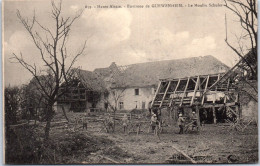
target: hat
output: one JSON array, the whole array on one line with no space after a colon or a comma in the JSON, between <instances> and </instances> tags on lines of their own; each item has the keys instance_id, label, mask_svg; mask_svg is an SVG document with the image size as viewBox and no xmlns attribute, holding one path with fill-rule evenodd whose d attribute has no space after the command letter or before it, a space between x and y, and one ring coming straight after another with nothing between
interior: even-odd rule
<instances>
[{"instance_id":1,"label":"hat","mask_svg":"<svg viewBox=\"0 0 260 166\"><path fill-rule=\"evenodd\" d=\"M182 116L182 113L180 113L179 116Z\"/></svg>"},{"instance_id":2,"label":"hat","mask_svg":"<svg viewBox=\"0 0 260 166\"><path fill-rule=\"evenodd\" d=\"M195 111L191 112L194 113L195 113Z\"/></svg>"}]
</instances>

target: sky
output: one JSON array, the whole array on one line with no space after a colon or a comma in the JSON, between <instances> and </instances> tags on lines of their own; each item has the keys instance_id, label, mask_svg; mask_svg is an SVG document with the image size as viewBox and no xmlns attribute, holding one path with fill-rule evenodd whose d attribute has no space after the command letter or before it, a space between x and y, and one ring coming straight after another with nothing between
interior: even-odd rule
<instances>
[{"instance_id":1,"label":"sky","mask_svg":"<svg viewBox=\"0 0 260 166\"><path fill-rule=\"evenodd\" d=\"M101 68L108 67L113 61L118 65L126 65L130 64L154 61L176 59L211 55L227 65L231 67L237 61L238 57L225 43L226 32L225 23L225 13L227 17L227 29L229 42L235 45L238 44L235 35L241 34L241 28L239 25L238 18L224 7L199 7L165 8L120 8L98 9L93 7L97 5L125 5L180 4L186 5L191 4L225 4L220 0L115 0L62 0L62 14L65 16L74 16L78 10L84 9L84 11L79 19L73 25L67 46L67 50L72 54L76 52L82 48L84 41L87 41L87 47L75 64L74 68L79 66L83 69L92 71L96 68ZM51 1L47 0L21 1L6 0L3 4L4 22L3 47L4 45L4 80L5 86L10 85L19 85L27 83L32 77L30 73L19 64L10 59L13 55L22 53L25 60L33 64L42 65L41 59L29 35L17 17L16 13L18 9L23 17L31 18L35 10L37 20L43 25L51 29L55 23L50 16L51 12ZM91 5L92 9L84 8Z\"/></svg>"}]
</instances>

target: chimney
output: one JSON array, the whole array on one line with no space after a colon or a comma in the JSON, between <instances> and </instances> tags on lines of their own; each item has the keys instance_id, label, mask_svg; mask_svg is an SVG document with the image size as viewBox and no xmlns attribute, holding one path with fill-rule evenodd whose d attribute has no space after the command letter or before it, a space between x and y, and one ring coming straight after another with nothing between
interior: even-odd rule
<instances>
[{"instance_id":1,"label":"chimney","mask_svg":"<svg viewBox=\"0 0 260 166\"><path fill-rule=\"evenodd\" d=\"M117 67L116 63L114 62L112 62L110 66L109 67L109 68L113 68Z\"/></svg>"}]
</instances>

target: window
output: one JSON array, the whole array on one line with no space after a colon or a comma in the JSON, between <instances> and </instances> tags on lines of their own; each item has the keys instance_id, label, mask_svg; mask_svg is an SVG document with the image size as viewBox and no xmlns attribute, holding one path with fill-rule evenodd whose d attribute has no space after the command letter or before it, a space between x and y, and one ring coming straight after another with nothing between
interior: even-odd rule
<instances>
[{"instance_id":1,"label":"window","mask_svg":"<svg viewBox=\"0 0 260 166\"><path fill-rule=\"evenodd\" d=\"M135 95L139 95L139 89L135 89Z\"/></svg>"},{"instance_id":2,"label":"window","mask_svg":"<svg viewBox=\"0 0 260 166\"><path fill-rule=\"evenodd\" d=\"M119 109L124 109L124 103L123 102L119 102Z\"/></svg>"}]
</instances>

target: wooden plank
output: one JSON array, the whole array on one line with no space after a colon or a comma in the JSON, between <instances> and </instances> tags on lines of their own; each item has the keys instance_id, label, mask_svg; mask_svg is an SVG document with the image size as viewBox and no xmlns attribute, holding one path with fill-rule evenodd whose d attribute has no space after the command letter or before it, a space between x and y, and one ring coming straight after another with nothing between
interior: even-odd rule
<instances>
[{"instance_id":1,"label":"wooden plank","mask_svg":"<svg viewBox=\"0 0 260 166\"><path fill-rule=\"evenodd\" d=\"M196 95L197 90L200 83L199 84L200 80L200 78L198 75L196 83L194 90L194 93L192 97L190 105L192 106L194 101L194 99Z\"/></svg>"},{"instance_id":2,"label":"wooden plank","mask_svg":"<svg viewBox=\"0 0 260 166\"><path fill-rule=\"evenodd\" d=\"M98 156L107 160L111 162L116 164L120 164L120 162L114 160L106 156L98 155Z\"/></svg>"},{"instance_id":3,"label":"wooden plank","mask_svg":"<svg viewBox=\"0 0 260 166\"><path fill-rule=\"evenodd\" d=\"M198 163L190 157L185 153L176 147L172 145L172 149L173 147L176 151L180 153L188 159L194 164Z\"/></svg>"},{"instance_id":4,"label":"wooden plank","mask_svg":"<svg viewBox=\"0 0 260 166\"><path fill-rule=\"evenodd\" d=\"M202 106L204 104L205 96L207 94L205 94L207 90L209 79L209 75L208 75L205 87L202 99L201 104Z\"/></svg>"},{"instance_id":5,"label":"wooden plank","mask_svg":"<svg viewBox=\"0 0 260 166\"><path fill-rule=\"evenodd\" d=\"M173 81L169 81L169 82L165 91L161 102L159 108L161 108L163 104L163 102L167 93L168 90L172 82Z\"/></svg>"},{"instance_id":6,"label":"wooden plank","mask_svg":"<svg viewBox=\"0 0 260 166\"><path fill-rule=\"evenodd\" d=\"M181 79L179 79L175 89L173 93L173 96L175 94L180 83ZM172 99L169 104L169 108L171 106L173 99Z\"/></svg>"},{"instance_id":7,"label":"wooden plank","mask_svg":"<svg viewBox=\"0 0 260 166\"><path fill-rule=\"evenodd\" d=\"M181 106L186 92L190 79L190 78L189 76L186 84L185 89L183 93L182 99L180 105Z\"/></svg>"}]
</instances>

